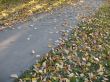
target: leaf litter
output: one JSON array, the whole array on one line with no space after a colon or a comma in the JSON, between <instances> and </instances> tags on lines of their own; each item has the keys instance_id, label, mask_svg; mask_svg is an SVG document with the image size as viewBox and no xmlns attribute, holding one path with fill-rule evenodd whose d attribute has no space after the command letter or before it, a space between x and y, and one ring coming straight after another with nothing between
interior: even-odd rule
<instances>
[{"instance_id":1,"label":"leaf litter","mask_svg":"<svg viewBox=\"0 0 110 82\"><path fill-rule=\"evenodd\" d=\"M67 37L65 40L65 36L68 34L64 32L64 33L60 42L59 40L55 42L57 43L58 42L59 44L56 48L52 48L50 52L49 52L43 57L29 70L23 73L21 77L19 77L18 81L23 82L35 79L35 82L109 82L110 80L110 27L110 16L109 12L110 10L109 8L110 6L108 7L105 6L100 9L99 12L97 12L95 16L90 19L92 20L85 22L87 21L81 22L82 23L77 26L79 28L74 28L67 41ZM50 45L49 43L49 47L51 47ZM105 8L106 10L106 11L104 10ZM28 78L27 80L25 79Z\"/></svg>"}]
</instances>

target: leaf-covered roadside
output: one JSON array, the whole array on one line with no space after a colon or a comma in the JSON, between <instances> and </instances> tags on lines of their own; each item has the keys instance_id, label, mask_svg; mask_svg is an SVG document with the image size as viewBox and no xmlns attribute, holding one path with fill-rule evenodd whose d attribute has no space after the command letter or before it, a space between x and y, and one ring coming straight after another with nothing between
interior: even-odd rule
<instances>
[{"instance_id":1,"label":"leaf-covered roadside","mask_svg":"<svg viewBox=\"0 0 110 82\"><path fill-rule=\"evenodd\" d=\"M27 81L38 82L110 82L110 4L106 4L108 5L105 5L101 8L99 10L94 17L90 19L85 22L83 22L73 29L73 31L68 39L68 41L64 39L61 40L61 43L57 48L53 49L43 57L42 57L40 61L34 65L31 69L26 71L18 80L21 82L29 82Z\"/></svg>"},{"instance_id":2,"label":"leaf-covered roadside","mask_svg":"<svg viewBox=\"0 0 110 82\"><path fill-rule=\"evenodd\" d=\"M0 0L0 26L5 26L10 27L14 25L12 24L16 24L16 23L25 21L30 20L29 17L30 17L34 14L37 13L35 14L40 14L40 13L49 11L65 3L73 2L77 2L79 0L72 0L74 1L70 0Z\"/></svg>"}]
</instances>

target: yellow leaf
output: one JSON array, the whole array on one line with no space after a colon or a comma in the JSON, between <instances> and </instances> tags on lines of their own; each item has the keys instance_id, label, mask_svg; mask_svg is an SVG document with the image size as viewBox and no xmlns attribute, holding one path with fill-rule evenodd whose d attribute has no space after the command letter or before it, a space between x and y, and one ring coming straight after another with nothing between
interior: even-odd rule
<instances>
[{"instance_id":1,"label":"yellow leaf","mask_svg":"<svg viewBox=\"0 0 110 82\"><path fill-rule=\"evenodd\" d=\"M32 82L37 82L37 78L32 78Z\"/></svg>"}]
</instances>

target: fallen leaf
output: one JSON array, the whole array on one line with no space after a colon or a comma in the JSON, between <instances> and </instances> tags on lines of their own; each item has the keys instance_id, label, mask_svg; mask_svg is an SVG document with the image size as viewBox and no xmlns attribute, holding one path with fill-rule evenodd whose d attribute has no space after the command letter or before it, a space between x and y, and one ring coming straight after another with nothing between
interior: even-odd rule
<instances>
[{"instance_id":1,"label":"fallen leaf","mask_svg":"<svg viewBox=\"0 0 110 82\"><path fill-rule=\"evenodd\" d=\"M34 54L36 53L35 50L32 50L31 53Z\"/></svg>"},{"instance_id":2,"label":"fallen leaf","mask_svg":"<svg viewBox=\"0 0 110 82\"><path fill-rule=\"evenodd\" d=\"M16 74L11 74L10 77L13 78L18 78L18 75Z\"/></svg>"}]
</instances>

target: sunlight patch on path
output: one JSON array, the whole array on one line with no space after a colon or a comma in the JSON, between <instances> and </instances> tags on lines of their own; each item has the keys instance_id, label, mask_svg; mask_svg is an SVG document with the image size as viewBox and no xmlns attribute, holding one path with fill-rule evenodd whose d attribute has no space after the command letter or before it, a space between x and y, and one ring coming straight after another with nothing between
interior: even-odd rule
<instances>
[{"instance_id":1,"label":"sunlight patch on path","mask_svg":"<svg viewBox=\"0 0 110 82\"><path fill-rule=\"evenodd\" d=\"M12 36L6 39L1 42L0 43L0 51L2 51L7 48L8 48L8 46L12 45L10 44L16 41L21 35L23 33L19 33L17 34Z\"/></svg>"}]
</instances>

